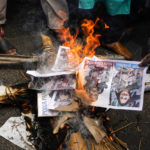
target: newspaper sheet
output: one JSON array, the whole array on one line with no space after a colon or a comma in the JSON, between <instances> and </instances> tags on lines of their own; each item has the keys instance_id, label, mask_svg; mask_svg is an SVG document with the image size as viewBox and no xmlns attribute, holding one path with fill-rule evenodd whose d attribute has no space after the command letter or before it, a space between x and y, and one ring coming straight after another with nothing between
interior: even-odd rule
<instances>
[{"instance_id":1,"label":"newspaper sheet","mask_svg":"<svg viewBox=\"0 0 150 150\"><path fill-rule=\"evenodd\" d=\"M47 91L54 90L58 90L71 89L75 89L76 87L76 75L74 74L61 74L57 73L57 74L47 77L35 77L31 76L31 82L29 84L29 88L31 88L37 90L43 90Z\"/></svg>"},{"instance_id":2,"label":"newspaper sheet","mask_svg":"<svg viewBox=\"0 0 150 150\"><path fill-rule=\"evenodd\" d=\"M32 76L37 77L48 77L61 75L76 74L75 73L74 71L64 71L58 72L50 71L50 73L44 74L46 73L41 73L37 71L33 70L28 70L26 73Z\"/></svg>"},{"instance_id":3,"label":"newspaper sheet","mask_svg":"<svg viewBox=\"0 0 150 150\"><path fill-rule=\"evenodd\" d=\"M63 90L61 91L55 91L53 94L52 98L49 102L48 105L48 109L52 109L52 110L56 108L61 106L65 106L71 104L72 102L73 94L74 94L73 90Z\"/></svg>"},{"instance_id":4,"label":"newspaper sheet","mask_svg":"<svg viewBox=\"0 0 150 150\"><path fill-rule=\"evenodd\" d=\"M48 104L50 100L51 102L51 100L53 93L50 94L42 92L43 93L38 93L38 100L37 98L38 102L38 117L43 117L54 116L58 116L59 114L59 112L51 110L48 109Z\"/></svg>"},{"instance_id":5,"label":"newspaper sheet","mask_svg":"<svg viewBox=\"0 0 150 150\"><path fill-rule=\"evenodd\" d=\"M144 86L147 67L140 67L138 66L139 62L126 61L108 60L99 59L95 57L91 58L85 58L83 62L80 67L79 76L80 81L84 89L87 93L94 101L91 102L91 105L95 106L102 107L117 109L138 110L142 110L143 104Z\"/></svg>"},{"instance_id":6,"label":"newspaper sheet","mask_svg":"<svg viewBox=\"0 0 150 150\"><path fill-rule=\"evenodd\" d=\"M71 71L69 70L75 71L79 64L78 59L75 59L75 57L71 52L70 48L68 47L63 46L59 46L59 48L55 63L53 67L52 68L53 71L62 71L60 72L65 71L69 71L67 70Z\"/></svg>"}]
</instances>

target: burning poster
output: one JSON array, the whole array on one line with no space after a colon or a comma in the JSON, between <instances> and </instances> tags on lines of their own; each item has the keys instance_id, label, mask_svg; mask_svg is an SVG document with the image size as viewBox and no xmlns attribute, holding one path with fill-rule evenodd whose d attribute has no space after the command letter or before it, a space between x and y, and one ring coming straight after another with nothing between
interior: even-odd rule
<instances>
[{"instance_id":1,"label":"burning poster","mask_svg":"<svg viewBox=\"0 0 150 150\"><path fill-rule=\"evenodd\" d=\"M49 109L54 109L61 106L65 106L71 104L72 102L73 95L73 91L71 90L62 90L60 91L55 91L53 94L51 101L49 101L48 108Z\"/></svg>"},{"instance_id":2,"label":"burning poster","mask_svg":"<svg viewBox=\"0 0 150 150\"><path fill-rule=\"evenodd\" d=\"M114 71L111 85L110 96L109 104L111 108L119 109L138 110L142 110L143 104L144 87L145 83L144 81L146 76L146 68L142 68L138 66L138 63L120 62L114 62Z\"/></svg>"},{"instance_id":3,"label":"burning poster","mask_svg":"<svg viewBox=\"0 0 150 150\"><path fill-rule=\"evenodd\" d=\"M120 61L110 60L106 60L91 58L85 58L80 68L79 75L80 84L78 85L80 89L84 89L90 98L92 98L91 105L101 107L111 108L118 109L138 110L142 110L143 102L144 84L144 80L147 68L139 67L138 64L140 62Z\"/></svg>"},{"instance_id":4,"label":"burning poster","mask_svg":"<svg viewBox=\"0 0 150 150\"><path fill-rule=\"evenodd\" d=\"M31 76L32 80L29 84L29 88L30 88L38 90L50 91L53 90L58 90L71 89L75 89L76 87L76 75L74 74L59 74L60 73L47 77L35 77Z\"/></svg>"},{"instance_id":5,"label":"burning poster","mask_svg":"<svg viewBox=\"0 0 150 150\"><path fill-rule=\"evenodd\" d=\"M100 60L98 58L92 57L94 58L85 58L81 66L79 73L79 79L81 82L80 88L85 90L89 97L93 99L91 103L91 105L98 106L107 107L108 103L106 100L103 101L99 99L106 99L110 96L108 94L110 91L111 78L110 78L113 72L113 62L110 61Z\"/></svg>"},{"instance_id":6,"label":"burning poster","mask_svg":"<svg viewBox=\"0 0 150 150\"><path fill-rule=\"evenodd\" d=\"M60 45L58 52L55 63L52 69L54 71L66 71L71 70L75 71L75 68L79 65L79 61L78 63L77 59L75 60L74 61L75 57L71 52L69 47L61 46Z\"/></svg>"}]
</instances>

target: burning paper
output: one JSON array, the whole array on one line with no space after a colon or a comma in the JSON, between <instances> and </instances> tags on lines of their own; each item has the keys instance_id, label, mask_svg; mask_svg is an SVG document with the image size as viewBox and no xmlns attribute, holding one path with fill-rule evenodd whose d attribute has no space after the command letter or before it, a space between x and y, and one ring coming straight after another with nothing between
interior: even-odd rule
<instances>
[{"instance_id":1,"label":"burning paper","mask_svg":"<svg viewBox=\"0 0 150 150\"><path fill-rule=\"evenodd\" d=\"M69 47L61 46L60 45L58 52L55 63L52 69L54 71L62 71L60 72L65 71L69 71L67 70L71 71L71 70L75 71L76 67L80 64L79 63L78 59L75 60L75 57L71 51Z\"/></svg>"},{"instance_id":2,"label":"burning paper","mask_svg":"<svg viewBox=\"0 0 150 150\"><path fill-rule=\"evenodd\" d=\"M142 110L143 103L144 85L144 81L146 73L147 67L140 67L138 66L139 62L121 61L109 60L105 60L94 58L85 58L80 68L79 75L80 84L78 84L78 88L83 90L84 89L88 95L89 97L93 99L90 103L94 106L110 108L117 109L138 110Z\"/></svg>"},{"instance_id":3,"label":"burning paper","mask_svg":"<svg viewBox=\"0 0 150 150\"><path fill-rule=\"evenodd\" d=\"M48 109L53 109L57 108L61 106L65 106L71 104L72 102L73 95L73 91L71 90L64 90L62 91L55 91L53 94L52 98L50 100L49 98L48 105Z\"/></svg>"},{"instance_id":4,"label":"burning paper","mask_svg":"<svg viewBox=\"0 0 150 150\"><path fill-rule=\"evenodd\" d=\"M42 92L44 93L38 93L38 117L44 117L51 116L55 116L59 115L59 112L50 110L48 108L48 104L49 102L47 101L51 101L53 92L50 94L46 93Z\"/></svg>"},{"instance_id":5,"label":"burning paper","mask_svg":"<svg viewBox=\"0 0 150 150\"><path fill-rule=\"evenodd\" d=\"M47 91L54 90L58 90L71 89L75 89L76 87L76 75L74 74L70 74L70 72L65 74L66 73L61 74L63 73L56 73L55 75L53 74L48 74L52 76L47 77L32 77L32 81L29 84L29 88L35 89L38 90L43 90Z\"/></svg>"}]
</instances>

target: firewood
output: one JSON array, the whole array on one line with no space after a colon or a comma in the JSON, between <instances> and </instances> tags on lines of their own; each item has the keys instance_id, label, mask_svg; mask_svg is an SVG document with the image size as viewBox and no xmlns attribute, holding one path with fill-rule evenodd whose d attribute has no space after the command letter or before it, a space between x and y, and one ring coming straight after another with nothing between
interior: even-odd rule
<instances>
[{"instance_id":1,"label":"firewood","mask_svg":"<svg viewBox=\"0 0 150 150\"><path fill-rule=\"evenodd\" d=\"M94 55L100 59L107 59L120 60L124 60L125 58L125 57L120 55L114 54L108 54L104 56L100 55Z\"/></svg>"},{"instance_id":2,"label":"firewood","mask_svg":"<svg viewBox=\"0 0 150 150\"><path fill-rule=\"evenodd\" d=\"M99 144L95 142L95 140L91 138L84 138L84 141L87 148L86 150L90 150L88 149L93 150L123 150L121 146L117 143L116 144L113 140L112 142L106 135L106 138L105 136Z\"/></svg>"},{"instance_id":3,"label":"firewood","mask_svg":"<svg viewBox=\"0 0 150 150\"><path fill-rule=\"evenodd\" d=\"M103 140L102 139L106 136L106 134L103 128L98 125L97 124L97 120L95 119L89 118L85 116L84 117L84 122L86 126L93 136L94 137L96 142L99 143Z\"/></svg>"},{"instance_id":4,"label":"firewood","mask_svg":"<svg viewBox=\"0 0 150 150\"><path fill-rule=\"evenodd\" d=\"M87 150L86 146L82 137L80 133L81 132L75 132L77 133L73 133L70 138L68 146L69 146L69 150Z\"/></svg>"},{"instance_id":5,"label":"firewood","mask_svg":"<svg viewBox=\"0 0 150 150\"><path fill-rule=\"evenodd\" d=\"M25 63L31 63L38 62L40 58L39 56L33 56L19 55L14 55L4 54L0 54L0 64L10 64Z\"/></svg>"},{"instance_id":6,"label":"firewood","mask_svg":"<svg viewBox=\"0 0 150 150\"><path fill-rule=\"evenodd\" d=\"M110 140L108 136L107 136L102 140L101 144L103 148L102 150L123 150L121 146L119 146L121 145L115 142ZM100 150L100 149L99 148L99 150Z\"/></svg>"}]
</instances>

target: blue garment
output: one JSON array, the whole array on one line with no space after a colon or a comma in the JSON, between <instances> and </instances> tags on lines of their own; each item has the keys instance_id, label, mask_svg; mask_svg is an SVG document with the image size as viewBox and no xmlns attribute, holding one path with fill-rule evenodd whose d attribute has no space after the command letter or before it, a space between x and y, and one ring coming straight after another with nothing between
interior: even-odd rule
<instances>
[{"instance_id":1,"label":"blue garment","mask_svg":"<svg viewBox=\"0 0 150 150\"><path fill-rule=\"evenodd\" d=\"M79 0L79 6L77 6L81 9L93 9L95 4L97 1L101 1L105 4L108 14L112 16L124 14L130 14L130 10L131 0Z\"/></svg>"}]
</instances>

